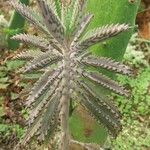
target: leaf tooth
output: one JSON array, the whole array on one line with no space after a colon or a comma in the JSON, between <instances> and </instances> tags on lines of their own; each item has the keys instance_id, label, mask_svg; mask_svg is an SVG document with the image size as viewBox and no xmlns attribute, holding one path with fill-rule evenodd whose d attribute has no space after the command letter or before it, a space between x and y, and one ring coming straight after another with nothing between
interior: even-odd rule
<instances>
[{"instance_id":1,"label":"leaf tooth","mask_svg":"<svg viewBox=\"0 0 150 150\"><path fill-rule=\"evenodd\" d=\"M129 66L124 65L119 62L117 62L112 59L104 57L100 57L98 58L96 57L91 56L87 57L80 61L83 63L87 65L90 65L94 67L101 67L105 69L107 69L111 71L116 71L114 72L120 73L122 74L131 76L132 72L131 68L127 67Z\"/></svg>"},{"instance_id":2,"label":"leaf tooth","mask_svg":"<svg viewBox=\"0 0 150 150\"><path fill-rule=\"evenodd\" d=\"M59 113L58 112L60 111L56 110L53 115L52 119L48 121L49 123L49 125L47 126L48 127L43 130L41 127L38 134L38 139L40 142L45 140L45 139L49 132L51 133L51 138L53 133L54 134L56 131L58 124L58 120L59 116L58 118L59 114L58 116Z\"/></svg>"},{"instance_id":3,"label":"leaf tooth","mask_svg":"<svg viewBox=\"0 0 150 150\"><path fill-rule=\"evenodd\" d=\"M30 114L28 119L28 123L29 125L33 123L36 118L37 118L39 114L42 110L43 109L45 109L45 107L48 102L49 101L50 101L52 97L56 92L58 88L59 83L60 85L61 79L58 79L58 81L57 79L53 85L53 88L50 88L49 92L48 90L48 93L43 99L36 107L37 108L33 108L30 112L29 114Z\"/></svg>"},{"instance_id":4,"label":"leaf tooth","mask_svg":"<svg viewBox=\"0 0 150 150\"><path fill-rule=\"evenodd\" d=\"M45 22L47 28L54 38L61 43L63 42L64 38L64 28L59 19L56 15L52 8L47 5L45 1L41 0L37 0L37 1L39 5L39 7L43 16L43 18Z\"/></svg>"},{"instance_id":5,"label":"leaf tooth","mask_svg":"<svg viewBox=\"0 0 150 150\"><path fill-rule=\"evenodd\" d=\"M44 39L44 38L33 35L31 35L23 33L24 34L21 33L16 35L12 37L11 38L11 39L21 41L22 42L31 44L40 48L44 51L47 51L49 48L49 44L48 40Z\"/></svg>"},{"instance_id":6,"label":"leaf tooth","mask_svg":"<svg viewBox=\"0 0 150 150\"><path fill-rule=\"evenodd\" d=\"M114 123L113 124L112 122L110 118L109 120L109 118L105 116L107 119L105 119L109 122L108 123L102 122L103 121L98 118L88 110L88 111L93 118L101 125L106 129L109 134L110 135L115 138L118 136L119 132L121 132L122 128L121 124L120 123L119 121L118 124L118 125ZM109 124L110 126L111 122L113 125L113 127L108 127L108 125L105 124L108 124ZM104 118L104 113L103 116Z\"/></svg>"},{"instance_id":7,"label":"leaf tooth","mask_svg":"<svg viewBox=\"0 0 150 150\"><path fill-rule=\"evenodd\" d=\"M84 77L89 79L94 82L101 85L102 86L110 90L111 90L116 93L120 95L122 95L128 97L129 97L129 91L125 90L125 89L124 87L120 85L116 82L105 76L99 73L93 72L88 72L88 73L84 71L82 72L82 76L84 76Z\"/></svg>"},{"instance_id":8,"label":"leaf tooth","mask_svg":"<svg viewBox=\"0 0 150 150\"><path fill-rule=\"evenodd\" d=\"M75 47L75 45L78 41L82 35L83 33L86 29L90 22L93 17L93 15L87 14L82 18L80 25L79 24L79 28L76 34L75 33L75 37L71 45L71 47Z\"/></svg>"},{"instance_id":9,"label":"leaf tooth","mask_svg":"<svg viewBox=\"0 0 150 150\"><path fill-rule=\"evenodd\" d=\"M88 102L90 103L87 105L91 105L92 108L93 106L93 112L98 113L98 115L101 115L99 116L95 115L95 117L101 119L99 120L103 122L101 123L103 123L107 126L109 130L111 130L115 129L117 131L120 125L119 120L114 120L114 118L110 118L110 116L106 114L100 109L90 102L90 99ZM86 101L87 99L89 97L86 97ZM89 110L91 110L90 108ZM106 124L105 122L106 120ZM111 126L113 127L110 127Z\"/></svg>"},{"instance_id":10,"label":"leaf tooth","mask_svg":"<svg viewBox=\"0 0 150 150\"><path fill-rule=\"evenodd\" d=\"M57 5L62 5L59 3L60 4L56 4L56 2L52 0L50 0L47 2L49 7L51 8L53 12L57 17L60 21L57 11Z\"/></svg>"},{"instance_id":11,"label":"leaf tooth","mask_svg":"<svg viewBox=\"0 0 150 150\"><path fill-rule=\"evenodd\" d=\"M90 99L90 96L92 100L93 98L93 102L94 100L96 104L97 102L97 106L99 106L101 110L103 110L106 114L109 113L108 116L109 114L112 118L119 119L121 117L119 111L117 111L117 107L116 109L110 102L109 104L107 100L106 102L106 99L103 98L98 95L97 95L94 93L93 92L91 88L85 84L85 82L80 81L80 84L78 81L78 84L89 94L87 94Z\"/></svg>"},{"instance_id":12,"label":"leaf tooth","mask_svg":"<svg viewBox=\"0 0 150 150\"><path fill-rule=\"evenodd\" d=\"M51 51L52 54L56 54L55 53L60 55L62 52L62 45L57 42L53 37L49 37L48 40L42 37L37 36L23 33L23 34L21 33L16 35L15 34L12 38L11 36L11 39L20 41L24 43L28 43L33 45L41 49L41 51L45 52L47 51ZM57 53L58 52L60 53Z\"/></svg>"},{"instance_id":13,"label":"leaf tooth","mask_svg":"<svg viewBox=\"0 0 150 150\"><path fill-rule=\"evenodd\" d=\"M25 66L20 69L19 72L24 72L22 73L30 72L34 70L43 69L41 68L48 66L46 65L51 65L55 63L56 63L62 59L62 56L58 55L58 57L56 54L52 54L51 51L47 51L47 52L44 53L44 52L39 55L32 60L28 62Z\"/></svg>"},{"instance_id":14,"label":"leaf tooth","mask_svg":"<svg viewBox=\"0 0 150 150\"><path fill-rule=\"evenodd\" d=\"M72 4L71 2L70 6L72 9L72 15L70 20L71 20L69 25L69 29L75 28L74 27L76 23L76 20L78 17L79 8L78 10L79 0L75 0L77 1L72 1Z\"/></svg>"},{"instance_id":15,"label":"leaf tooth","mask_svg":"<svg viewBox=\"0 0 150 150\"><path fill-rule=\"evenodd\" d=\"M39 80L37 81L29 94L28 98L27 99L26 106L29 107L30 107L33 102L40 96L42 95L44 91L48 88L53 81L57 79L57 78L60 74L61 73L61 69L56 69L58 70L49 70L43 74Z\"/></svg>"},{"instance_id":16,"label":"leaf tooth","mask_svg":"<svg viewBox=\"0 0 150 150\"><path fill-rule=\"evenodd\" d=\"M41 115L38 116L32 125L25 133L22 139L16 147L16 149L20 147L21 146L25 146L30 139L36 134L37 134L44 124L42 123L44 123L43 120L44 115L48 113L45 112L47 112L47 108L52 105L50 105L51 103L51 101L48 102L46 106L44 110L43 108ZM59 102L59 98L54 105L55 105L53 110L52 111L52 112L55 111L55 107L57 107L57 102ZM56 91L59 91L61 94L60 90L61 92L60 88ZM56 126L58 124L55 124L55 128ZM55 96L57 96L56 94Z\"/></svg>"},{"instance_id":17,"label":"leaf tooth","mask_svg":"<svg viewBox=\"0 0 150 150\"><path fill-rule=\"evenodd\" d=\"M45 110L45 114L43 114L42 126L41 127L38 134L39 134L38 137L39 140L45 139L45 136L47 136L48 131L51 130L51 132L55 132L55 130L58 125L59 118L59 114L60 110L58 106L60 103L60 99L62 95L62 86L61 86L58 88L57 89L55 93L51 99L51 101L49 101L46 105L44 109Z\"/></svg>"},{"instance_id":18,"label":"leaf tooth","mask_svg":"<svg viewBox=\"0 0 150 150\"><path fill-rule=\"evenodd\" d=\"M109 25L103 26L102 27L91 30L85 34L85 35L80 42L76 45L76 50L77 48L79 53L84 50L95 44L98 44L96 43L101 42L117 35L129 29L129 26L126 24L118 24L114 25L113 24Z\"/></svg>"},{"instance_id":19,"label":"leaf tooth","mask_svg":"<svg viewBox=\"0 0 150 150\"><path fill-rule=\"evenodd\" d=\"M99 108L92 100L89 100L89 98L81 89L80 91L77 89L80 89L76 87L75 90L78 94L80 97L78 98L81 98L82 105L83 105L91 112L93 117L100 123L103 123L115 138L121 129L122 128L119 120L117 119L115 119L111 117L104 112L100 109Z\"/></svg>"},{"instance_id":20,"label":"leaf tooth","mask_svg":"<svg viewBox=\"0 0 150 150\"><path fill-rule=\"evenodd\" d=\"M61 59L58 57L49 58L51 57L47 58L44 59L39 62L35 63L35 64L31 62L32 63L29 63L24 67L19 70L21 72L25 73L30 72L34 70L37 70L42 69L42 68L47 66L48 65L54 64L55 63L59 61Z\"/></svg>"},{"instance_id":21,"label":"leaf tooth","mask_svg":"<svg viewBox=\"0 0 150 150\"><path fill-rule=\"evenodd\" d=\"M17 150L21 148L19 147L25 146L35 134L39 129L41 125L42 118L38 117L40 118L37 118L37 119L32 126L28 129L27 130L21 139L19 143L15 146L14 150Z\"/></svg>"},{"instance_id":22,"label":"leaf tooth","mask_svg":"<svg viewBox=\"0 0 150 150\"><path fill-rule=\"evenodd\" d=\"M43 23L43 20L41 16L36 12L36 13L30 8L24 4L21 3L14 0L10 0L9 4L18 12L26 19L31 23L36 26L40 29L45 33L46 33L47 35L48 31Z\"/></svg>"},{"instance_id":23,"label":"leaf tooth","mask_svg":"<svg viewBox=\"0 0 150 150\"><path fill-rule=\"evenodd\" d=\"M29 50L25 50L21 52L14 56L13 59L24 60L31 60L38 56L39 54L40 56L42 52L41 51Z\"/></svg>"},{"instance_id":24,"label":"leaf tooth","mask_svg":"<svg viewBox=\"0 0 150 150\"><path fill-rule=\"evenodd\" d=\"M103 96L98 95L95 93L93 91L88 85L85 81L81 80L83 81L79 80L81 81L77 81L80 86L88 93L89 97L93 97L91 99L95 100L98 105L98 107L99 105L104 112L105 110L105 113L109 113L110 116L111 114L111 116L116 118L117 119L121 118L120 112L117 110L118 109L114 107L112 103L111 105L110 101L109 103L107 99L102 97Z\"/></svg>"},{"instance_id":25,"label":"leaf tooth","mask_svg":"<svg viewBox=\"0 0 150 150\"><path fill-rule=\"evenodd\" d=\"M83 15L87 1L88 0L81 0L83 1L79 1L78 5L79 3L78 7L79 11L78 19L79 18L77 21L78 24L76 25L78 26L79 23L80 25L80 21Z\"/></svg>"}]
</instances>

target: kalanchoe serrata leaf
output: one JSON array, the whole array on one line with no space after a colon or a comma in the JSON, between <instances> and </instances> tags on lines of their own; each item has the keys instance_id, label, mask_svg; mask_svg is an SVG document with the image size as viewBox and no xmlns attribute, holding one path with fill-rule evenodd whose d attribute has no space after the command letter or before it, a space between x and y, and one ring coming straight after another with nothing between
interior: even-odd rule
<instances>
[{"instance_id":1,"label":"kalanchoe serrata leaf","mask_svg":"<svg viewBox=\"0 0 150 150\"><path fill-rule=\"evenodd\" d=\"M75 90L79 96L80 100L81 98L81 103L87 108L90 113L91 111L91 115L100 123L101 121L107 128L114 137L116 137L117 136L119 131L120 131L122 127L121 128L120 120L117 119L111 116L107 113L101 109L100 108L100 107L97 102L96 103L93 99L89 99L91 98L88 93L87 93L84 91L82 91L76 88Z\"/></svg>"},{"instance_id":2,"label":"kalanchoe serrata leaf","mask_svg":"<svg viewBox=\"0 0 150 150\"><path fill-rule=\"evenodd\" d=\"M10 0L10 4L14 7L14 9L18 12L26 19L31 23L36 26L43 31L43 32L48 33L48 31L43 23L43 20L41 16L40 16L32 10L32 9L25 5L21 3L16 1L17 0Z\"/></svg>"},{"instance_id":3,"label":"kalanchoe serrata leaf","mask_svg":"<svg viewBox=\"0 0 150 150\"><path fill-rule=\"evenodd\" d=\"M51 54L52 53L51 51L49 52L49 51L36 57L28 63L22 68L21 69L20 71L25 73L28 72L32 72L30 71L41 69L47 66L48 65L53 65L55 63L59 62L62 58L62 57ZM50 56L51 55L53 56Z\"/></svg>"},{"instance_id":4,"label":"kalanchoe serrata leaf","mask_svg":"<svg viewBox=\"0 0 150 150\"><path fill-rule=\"evenodd\" d=\"M24 60L28 60L28 61L32 60L39 55L40 55L43 53L39 50L25 50L21 52L14 56L13 59Z\"/></svg>"},{"instance_id":5,"label":"kalanchoe serrata leaf","mask_svg":"<svg viewBox=\"0 0 150 150\"><path fill-rule=\"evenodd\" d=\"M14 148L15 150L20 149L28 143L32 137L36 136L39 141L43 141L50 135L54 134L59 125L61 135L59 149L64 150L68 150L70 141L68 121L70 100L72 99L72 94L75 94L82 105L86 107L86 108L96 120L104 125L115 138L121 129L120 114L116 107L111 103L107 97L102 97L103 93L99 94L95 90L90 87L89 82L96 84L120 95L129 96L128 90L103 74L98 72L88 71L84 68L87 66L104 69L125 75L130 75L131 71L130 68L109 58L101 57L96 57L87 49L98 43L113 37L129 29L129 26L125 24L107 25L91 30L86 33L85 32L93 17L93 14L85 14L84 11L86 0L82 0L72 1L70 5L66 6L62 4L55 7L56 1L50 0L49 3L45 0L38 0L36 1L39 7L39 14L37 14L30 8L13 0L9 2L17 11L31 23L36 26L46 34L43 37L26 34L15 35L12 39L18 40L24 43L30 44L38 48L37 50L26 50L16 55L13 59L27 60L27 64L22 68L19 71L23 73L30 73L38 71L42 71L42 74L30 90L25 104L29 110L29 117L27 122L28 128L18 145Z\"/></svg>"},{"instance_id":6,"label":"kalanchoe serrata leaf","mask_svg":"<svg viewBox=\"0 0 150 150\"><path fill-rule=\"evenodd\" d=\"M38 103L34 104L38 106L30 110L28 121L29 124L33 123L34 120L42 110L45 106L54 93L56 93L56 89L57 90L59 85L61 81L61 79L59 79L54 83L55 85L53 87L49 88L47 93L45 97Z\"/></svg>"},{"instance_id":7,"label":"kalanchoe serrata leaf","mask_svg":"<svg viewBox=\"0 0 150 150\"><path fill-rule=\"evenodd\" d=\"M127 67L129 66L124 65L119 62L115 62L115 61L109 58L103 57L98 58L91 56L87 57L84 59L80 61L84 63L82 64L84 64L95 67L99 67L110 70L111 71L113 71L121 74L128 75L130 75L128 76L132 75L132 71L131 68Z\"/></svg>"},{"instance_id":8,"label":"kalanchoe serrata leaf","mask_svg":"<svg viewBox=\"0 0 150 150\"><path fill-rule=\"evenodd\" d=\"M88 72L82 71L82 73L78 71L79 74L82 74L80 75L92 81L93 82L94 82L101 85L102 86L108 89L113 91L114 92L118 94L123 95L127 97L129 96L128 93L127 89L126 91L125 88L109 78L99 73L93 72Z\"/></svg>"},{"instance_id":9,"label":"kalanchoe serrata leaf","mask_svg":"<svg viewBox=\"0 0 150 150\"><path fill-rule=\"evenodd\" d=\"M124 24L117 24L115 25L111 24L113 25L108 25L98 28L92 30L87 32L81 40L81 41L77 43L79 44L76 44L74 48L74 49L79 52L77 53L84 51L86 49L87 49L95 44L97 44L99 42L103 42L103 41L108 39L119 34L120 33L128 29L129 27L128 25Z\"/></svg>"},{"instance_id":10,"label":"kalanchoe serrata leaf","mask_svg":"<svg viewBox=\"0 0 150 150\"><path fill-rule=\"evenodd\" d=\"M14 36L13 35L12 39L20 41L24 43L27 43L40 48L42 52L43 51L44 52L49 50L53 51L53 47L54 48L58 51L61 52L61 48L60 48L61 46L56 40L51 37L52 38L46 39L42 37L32 35L26 34L19 34Z\"/></svg>"},{"instance_id":11,"label":"kalanchoe serrata leaf","mask_svg":"<svg viewBox=\"0 0 150 150\"><path fill-rule=\"evenodd\" d=\"M93 16L94 15L86 14L86 15L82 17L84 18L82 18L79 26L74 38L71 46L74 47L74 45L76 45L82 35L86 28L89 24Z\"/></svg>"},{"instance_id":12,"label":"kalanchoe serrata leaf","mask_svg":"<svg viewBox=\"0 0 150 150\"><path fill-rule=\"evenodd\" d=\"M33 35L23 34L19 34L17 35L12 37L12 39L20 41L24 43L28 43L36 46L41 48L42 51L47 51L49 48L49 41L43 38L38 37Z\"/></svg>"},{"instance_id":13,"label":"kalanchoe serrata leaf","mask_svg":"<svg viewBox=\"0 0 150 150\"><path fill-rule=\"evenodd\" d=\"M30 93L29 92L29 97L27 99L26 105L29 107L40 95L42 95L43 92L50 86L53 81L57 79L60 74L61 70L59 69L57 70L47 70L39 79L35 84L32 89Z\"/></svg>"},{"instance_id":14,"label":"kalanchoe serrata leaf","mask_svg":"<svg viewBox=\"0 0 150 150\"><path fill-rule=\"evenodd\" d=\"M115 106L113 105L112 104L108 98L104 98L103 96L97 95L93 92L92 88L87 84L89 83L86 83L86 82L82 80L81 82L81 80L76 82L82 87L82 89L88 93L89 97L91 97L92 100L99 105L100 109L101 109L106 113L107 113L112 117L117 118L115 119L120 119L121 117L119 112Z\"/></svg>"},{"instance_id":15,"label":"kalanchoe serrata leaf","mask_svg":"<svg viewBox=\"0 0 150 150\"><path fill-rule=\"evenodd\" d=\"M37 2L39 5L39 7L40 9L44 20L47 28L54 38L61 43L63 42L64 38L63 36L64 32L64 28L60 20L56 15L50 5L50 8L46 2L41 0L37 0Z\"/></svg>"}]
</instances>

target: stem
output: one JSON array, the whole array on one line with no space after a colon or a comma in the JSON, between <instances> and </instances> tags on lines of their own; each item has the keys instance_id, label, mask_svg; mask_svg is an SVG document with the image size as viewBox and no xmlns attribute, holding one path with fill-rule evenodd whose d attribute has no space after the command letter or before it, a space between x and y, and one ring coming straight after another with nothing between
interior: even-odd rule
<instances>
[{"instance_id":1,"label":"stem","mask_svg":"<svg viewBox=\"0 0 150 150\"><path fill-rule=\"evenodd\" d=\"M68 95L63 95L61 100L62 104L61 113L60 112L61 126L61 150L68 150L69 144L69 129L68 125L69 113L69 100Z\"/></svg>"},{"instance_id":2,"label":"stem","mask_svg":"<svg viewBox=\"0 0 150 150\"><path fill-rule=\"evenodd\" d=\"M69 59L69 55L67 51L63 52L67 54L63 54L65 55L64 62L64 71L63 88L62 95L60 103L61 109L60 113L61 129L61 145L60 149L63 150L68 150L69 148L69 121L68 123L69 117L69 112L70 98L69 94L70 90L70 82L69 84L70 79L69 62L70 62Z\"/></svg>"}]
</instances>

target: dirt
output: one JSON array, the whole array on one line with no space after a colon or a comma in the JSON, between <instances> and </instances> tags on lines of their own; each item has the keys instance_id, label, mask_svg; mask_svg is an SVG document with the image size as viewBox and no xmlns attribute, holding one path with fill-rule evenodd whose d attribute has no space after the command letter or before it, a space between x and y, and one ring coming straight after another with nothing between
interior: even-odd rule
<instances>
[{"instance_id":1,"label":"dirt","mask_svg":"<svg viewBox=\"0 0 150 150\"><path fill-rule=\"evenodd\" d=\"M142 0L142 1L141 5L143 9L142 11L138 13L137 17L136 22L137 23L139 27L138 26L139 32L140 37L146 39L150 39L150 1L148 0Z\"/></svg>"}]
</instances>

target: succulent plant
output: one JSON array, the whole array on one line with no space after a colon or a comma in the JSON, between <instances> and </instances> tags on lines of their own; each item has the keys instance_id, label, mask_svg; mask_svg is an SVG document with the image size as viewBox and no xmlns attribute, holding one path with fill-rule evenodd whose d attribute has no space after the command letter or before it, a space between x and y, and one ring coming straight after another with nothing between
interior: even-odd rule
<instances>
[{"instance_id":1,"label":"succulent plant","mask_svg":"<svg viewBox=\"0 0 150 150\"><path fill-rule=\"evenodd\" d=\"M120 95L129 96L128 90L127 90L121 85L101 73L97 71L92 71L86 68L88 67L101 68L125 75L131 75L131 71L130 68L109 58L103 57L96 57L89 51L90 47L98 43L111 38L131 28L126 24L116 24L106 25L89 31L85 33L88 26L92 19L93 15L84 12L85 8L86 0L73 0L67 7L62 4L56 6L57 1L51 0L48 1L44 0L38 0L36 1L39 7L40 12L39 14L35 12L29 7L15 1L16 0L11 0L11 4L16 11L17 11L31 23L37 27L43 32L42 36L38 36L26 34L19 34L12 37L12 39L37 46L38 50L30 50L24 51L16 55L14 58L28 61L26 65L18 71L24 73L28 73L39 70L43 72L30 91L25 105L30 109L28 121L28 128L18 145L14 148L16 149L27 144L33 136L36 136L38 140L44 140L49 135L54 136L56 132L61 132L59 149L64 150L69 149L70 140L68 123L70 99L74 97L73 95L79 97L73 101L77 101L86 108L97 121L104 124L115 138L121 129L120 114L116 107L112 105L108 98L104 97L102 93L97 94L93 88L91 88L91 84L98 85L110 90ZM60 131L56 130L59 126Z\"/></svg>"}]
</instances>

